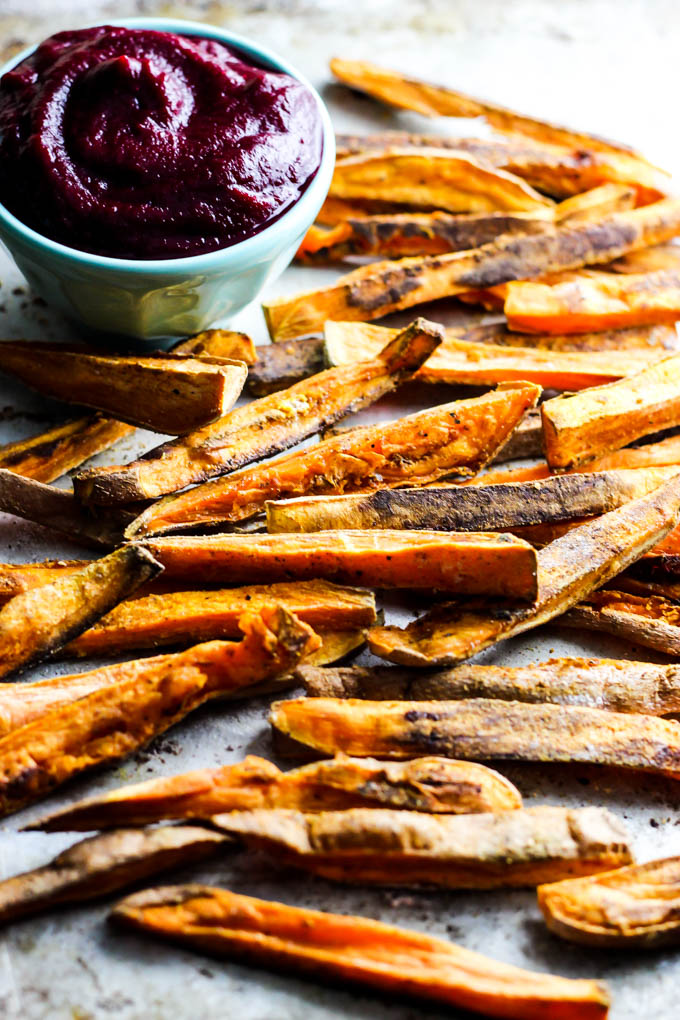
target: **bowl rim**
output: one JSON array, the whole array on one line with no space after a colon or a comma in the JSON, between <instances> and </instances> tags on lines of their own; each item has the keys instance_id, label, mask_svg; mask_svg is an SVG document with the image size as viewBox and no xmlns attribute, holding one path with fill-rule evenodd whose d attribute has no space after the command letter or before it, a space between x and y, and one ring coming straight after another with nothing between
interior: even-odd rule
<instances>
[{"instance_id":1,"label":"bowl rim","mask_svg":"<svg viewBox=\"0 0 680 1020\"><path fill-rule=\"evenodd\" d=\"M118 27L143 28L214 39L234 47L273 70L288 74L308 88L316 102L322 125L322 154L320 164L303 194L272 223L247 238L211 252L177 258L153 259L125 259L86 252L54 241L25 224L0 203L0 236L7 231L17 241L35 247L85 270L107 269L126 274L168 275L178 273L199 273L217 269L241 268L244 260L254 264L269 256L277 246L277 234L288 242L291 235L304 233L321 205L327 193L335 162L335 136L329 113L316 89L296 67L270 49L227 29L195 21L169 17L122 17L81 26L87 28L104 24ZM25 48L0 67L0 78L37 49L39 43Z\"/></svg>"}]
</instances>

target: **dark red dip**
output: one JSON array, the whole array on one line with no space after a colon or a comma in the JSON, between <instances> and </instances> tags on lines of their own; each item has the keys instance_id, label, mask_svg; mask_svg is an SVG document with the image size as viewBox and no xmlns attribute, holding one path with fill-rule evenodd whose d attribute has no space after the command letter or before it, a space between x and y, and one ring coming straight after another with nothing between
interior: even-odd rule
<instances>
[{"instance_id":1,"label":"dark red dip","mask_svg":"<svg viewBox=\"0 0 680 1020\"><path fill-rule=\"evenodd\" d=\"M36 51L0 79L0 201L24 223L51 239L84 251L121 258L150 259L196 255L226 247L261 230L297 200L319 167L322 149L321 122L313 94L295 78L248 64L234 51L217 41L143 29L102 26L54 35L41 44Z\"/></svg>"}]
</instances>

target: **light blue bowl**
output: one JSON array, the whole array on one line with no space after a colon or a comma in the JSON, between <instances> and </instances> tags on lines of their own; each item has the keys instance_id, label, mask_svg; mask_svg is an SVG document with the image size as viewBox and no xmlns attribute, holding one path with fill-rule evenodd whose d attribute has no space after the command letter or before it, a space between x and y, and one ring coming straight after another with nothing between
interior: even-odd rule
<instances>
[{"instance_id":1,"label":"light blue bowl","mask_svg":"<svg viewBox=\"0 0 680 1020\"><path fill-rule=\"evenodd\" d=\"M256 298L265 283L276 278L289 264L303 236L315 218L327 194L333 171L335 156L334 133L328 112L319 96L300 71L268 49L221 28L173 18L128 18L113 20L111 24L213 38L234 47L261 64L290 75L306 85L317 101L323 132L323 153L319 169L300 199L277 220L248 239L207 254L183 258L158 260L117 259L83 252L52 241L23 224L0 203L0 237L34 291L68 317L93 330L150 340L190 335L208 327L214 320L231 317ZM36 49L31 46L0 68L1 76Z\"/></svg>"}]
</instances>

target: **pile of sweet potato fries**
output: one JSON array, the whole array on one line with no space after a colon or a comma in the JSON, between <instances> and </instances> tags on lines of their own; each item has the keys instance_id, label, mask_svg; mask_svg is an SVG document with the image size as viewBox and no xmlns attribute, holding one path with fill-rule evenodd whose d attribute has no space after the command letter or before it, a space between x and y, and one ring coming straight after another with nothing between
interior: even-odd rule
<instances>
[{"instance_id":1,"label":"pile of sweet potato fries","mask_svg":"<svg viewBox=\"0 0 680 1020\"><path fill-rule=\"evenodd\" d=\"M47 815L31 828L98 832L39 869L0 883L0 921L104 895L169 868L244 846L335 883L478 889L534 886L549 930L566 939L617 949L680 941L680 858L636 864L623 822L603 807L524 806L519 790L482 761L581 763L680 777L680 723L663 717L680 712L680 667L640 661L568 658L512 668L467 662L478 652L545 623L605 631L672 657L680 655L680 247L680 200L668 197L669 177L627 146L547 123L364 63L336 60L331 68L339 80L390 106L430 116L485 117L494 140L392 133L340 137L330 196L297 252L303 264L346 264L333 284L263 305L273 344L256 346L243 334L213 329L154 356L112 355L81 347L15 341L0 343L0 368L39 392L94 412L0 449L0 510L37 522L102 555L97 559L0 565L0 732L0 814L17 812L89 768L120 761L212 699L239 699L304 686L305 696L273 703L270 719L278 752L308 762L287 772L260 758L127 786ZM118 903L111 916L120 923L218 955L355 982L517 1020L606 1017L609 993L597 982L522 971L431 937L370 921L257 900L221 889L189 885L146 890ZM373 322L389 314L451 296L494 313L494 321L451 329L419 316L403 329ZM411 380L421 388L423 410L382 424L333 427ZM129 464L83 468L83 463L139 426L176 437ZM153 654L71 675L26 682L11 676L47 657L117 656ZM428 609L404 628L384 623L377 600L384 589L419 591ZM476 387L468 396L432 406L431 383ZM363 646L393 666L333 666ZM49 485L74 470L72 492ZM235 405L244 385L256 399Z\"/></svg>"}]
</instances>

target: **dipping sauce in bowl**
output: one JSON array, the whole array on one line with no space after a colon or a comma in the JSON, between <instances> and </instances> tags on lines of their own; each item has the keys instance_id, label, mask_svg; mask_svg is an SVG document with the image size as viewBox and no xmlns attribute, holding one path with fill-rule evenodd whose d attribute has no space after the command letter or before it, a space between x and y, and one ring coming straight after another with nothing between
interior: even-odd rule
<instances>
[{"instance_id":1,"label":"dipping sauce in bowl","mask_svg":"<svg viewBox=\"0 0 680 1020\"><path fill-rule=\"evenodd\" d=\"M218 40L139 28L102 26L53 35L0 79L0 202L22 222L45 237L81 251L121 259L174 259L214 252L255 235L291 207L301 196L318 170L322 155L323 135L317 102L308 88L291 76L256 66Z\"/></svg>"}]
</instances>

